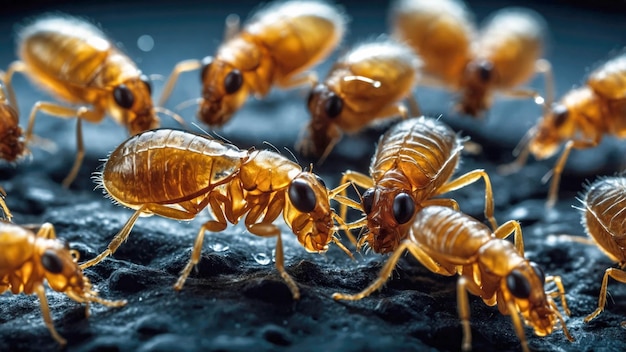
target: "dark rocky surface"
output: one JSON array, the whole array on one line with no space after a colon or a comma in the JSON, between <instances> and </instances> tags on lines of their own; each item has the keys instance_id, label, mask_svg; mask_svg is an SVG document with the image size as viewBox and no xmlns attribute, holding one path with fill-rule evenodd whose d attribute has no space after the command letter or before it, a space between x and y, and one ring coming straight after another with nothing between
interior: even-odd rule
<instances>
[{"instance_id":1,"label":"dark rocky surface","mask_svg":"<svg viewBox=\"0 0 626 352\"><path fill-rule=\"evenodd\" d=\"M384 289L358 302L335 302L329 297L335 292L358 292L376 277L385 257L374 254L357 255L355 263L333 246L326 255L307 254L285 228L286 267L299 285L303 298L295 302L270 261L275 242L248 235L243 226L231 226L223 233L207 234L201 261L180 293L171 288L189 256L198 226L209 217L206 212L190 223L155 217L139 219L128 240L111 259L85 271L105 299L128 299L127 307L112 309L93 304L91 317L86 320L84 307L53 291L47 293L56 328L68 341L68 351L198 351L289 350L308 351L423 350L452 351L461 349L461 331L456 308L456 279L433 275L410 257L404 259ZM484 167L492 179L498 223L517 218L522 223L527 256L542 265L547 273L562 276L572 314L565 322L577 341L569 343L560 330L542 339L526 329L530 348L539 351L626 351L626 332L618 324L626 318L626 286L610 280L607 310L587 325L581 320L596 307L602 274L612 264L596 247L556 240L553 234L584 235L579 212L572 208L584 182L619 171L625 162L623 141L608 138L596 149L573 152L563 178L560 201L549 213L544 208L547 186L539 181L552 166L555 158L542 162L531 161L520 173L503 177L496 172L497 165L510 160L513 147L539 115L540 109L529 101L499 100L481 122L452 114L451 95L436 89L419 88L416 94L426 114L439 117L483 146L482 155L466 155L458 173ZM127 133L109 119L98 125L85 124L86 158L78 178L69 190L59 186L74 158L74 122L41 115L37 119L35 133L56 142L59 150L53 154L33 147L32 157L14 165L0 163L0 183L8 193L7 202L18 224L52 222L59 237L67 238L84 259L100 253L133 212L111 204L94 186L90 176L101 164L101 159L127 137ZM145 72L166 75L177 61L212 54L222 35L224 17L234 11L244 16L255 6L252 2L221 4L164 1L147 4L139 2L103 4L95 2L57 4L25 2L0 16L0 68L14 60L14 25L41 12L58 10L91 18L100 23L110 36L117 39ZM552 31L547 56L554 65L557 95L580 83L587 70L626 44L626 8L613 5L610 10L599 9L596 4L568 6L564 3L474 1L470 3L479 20L495 9L508 5L528 5L546 15ZM306 118L304 90L274 91L265 101L252 100L219 133L244 149L268 141L279 148L292 147ZM0 351L55 350L59 348L44 326L36 296L4 294L0 296ZM509 318L471 295L471 322L474 351L521 349ZM382 127L343 139L326 163L314 169L331 185L337 185L340 173L348 169L365 172ZM352 18L346 44L385 31L386 4L349 2L344 7ZM482 220L483 186L479 183L453 193L463 211ZM15 83L21 110L27 112L36 100L48 98L18 74ZM183 76L168 107L197 96L200 90L196 72ZM153 36L156 45L149 53L137 49L136 39L144 33ZM193 108L181 111L188 122L195 121ZM330 66L327 62L317 69L323 76ZM154 90L158 97L163 85L157 80ZM164 118L164 125L176 127L175 123ZM531 85L542 88L539 78ZM303 166L311 161L300 157Z\"/></svg>"}]
</instances>

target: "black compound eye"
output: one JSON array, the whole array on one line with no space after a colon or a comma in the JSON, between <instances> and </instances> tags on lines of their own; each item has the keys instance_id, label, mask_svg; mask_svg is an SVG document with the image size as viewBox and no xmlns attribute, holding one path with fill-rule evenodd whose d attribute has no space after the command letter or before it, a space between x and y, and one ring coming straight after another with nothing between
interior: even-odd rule
<instances>
[{"instance_id":1,"label":"black compound eye","mask_svg":"<svg viewBox=\"0 0 626 352\"><path fill-rule=\"evenodd\" d=\"M552 110L552 114L554 118L554 125L555 127L559 127L568 119L569 111L564 105L560 104L557 104L553 106Z\"/></svg>"},{"instance_id":2,"label":"black compound eye","mask_svg":"<svg viewBox=\"0 0 626 352\"><path fill-rule=\"evenodd\" d=\"M406 193L399 193L395 198L393 204L393 213L394 217L399 224L403 224L408 222L412 217L414 213L415 209L415 204L412 198Z\"/></svg>"},{"instance_id":3,"label":"black compound eye","mask_svg":"<svg viewBox=\"0 0 626 352\"><path fill-rule=\"evenodd\" d=\"M41 258L41 263L46 270L51 273L56 274L63 272L63 264L59 258L54 252L50 250L46 250Z\"/></svg>"},{"instance_id":4,"label":"black compound eye","mask_svg":"<svg viewBox=\"0 0 626 352\"><path fill-rule=\"evenodd\" d=\"M513 296L521 299L525 299L529 297L531 292L531 288L529 283L522 273L517 270L513 270L506 278L506 283L507 287Z\"/></svg>"},{"instance_id":5,"label":"black compound eye","mask_svg":"<svg viewBox=\"0 0 626 352\"><path fill-rule=\"evenodd\" d=\"M323 179L317 175L315 175L317 181L325 188L326 188L326 185Z\"/></svg>"},{"instance_id":6,"label":"black compound eye","mask_svg":"<svg viewBox=\"0 0 626 352\"><path fill-rule=\"evenodd\" d=\"M545 280L546 280L544 271L542 269L538 264L534 262L530 262L530 266L532 267L539 279L542 284L545 284Z\"/></svg>"},{"instance_id":7,"label":"black compound eye","mask_svg":"<svg viewBox=\"0 0 626 352\"><path fill-rule=\"evenodd\" d=\"M142 74L140 77L140 79L144 84L146 88L148 91L149 95L153 94L152 93L151 81L150 80L148 76Z\"/></svg>"},{"instance_id":8,"label":"black compound eye","mask_svg":"<svg viewBox=\"0 0 626 352\"><path fill-rule=\"evenodd\" d=\"M120 84L120 85L114 88L113 94L115 102L122 108L127 109L131 108L134 103L134 96L131 90L124 84Z\"/></svg>"},{"instance_id":9,"label":"black compound eye","mask_svg":"<svg viewBox=\"0 0 626 352\"><path fill-rule=\"evenodd\" d=\"M206 77L213 61L213 57L209 56L208 56L204 58L203 59L201 63L202 63L201 75L200 77L202 82Z\"/></svg>"},{"instance_id":10,"label":"black compound eye","mask_svg":"<svg viewBox=\"0 0 626 352\"><path fill-rule=\"evenodd\" d=\"M231 94L237 92L241 87L243 83L243 77L240 71L236 69L234 69L225 76L224 83L224 87L227 94Z\"/></svg>"},{"instance_id":11,"label":"black compound eye","mask_svg":"<svg viewBox=\"0 0 626 352\"><path fill-rule=\"evenodd\" d=\"M314 192L307 181L300 179L295 179L291 184L289 188L288 193L289 198L296 209L302 212L307 213L313 211L316 205L316 197Z\"/></svg>"},{"instance_id":12,"label":"black compound eye","mask_svg":"<svg viewBox=\"0 0 626 352\"><path fill-rule=\"evenodd\" d=\"M324 109L326 114L329 118L333 118L338 116L342 112L343 104L343 100L339 96L334 93L330 93L327 97L325 102Z\"/></svg>"},{"instance_id":13,"label":"black compound eye","mask_svg":"<svg viewBox=\"0 0 626 352\"><path fill-rule=\"evenodd\" d=\"M373 188L369 188L362 196L362 202L363 208L365 213L368 214L372 211L372 209L374 198L374 194L375 190Z\"/></svg>"}]
</instances>

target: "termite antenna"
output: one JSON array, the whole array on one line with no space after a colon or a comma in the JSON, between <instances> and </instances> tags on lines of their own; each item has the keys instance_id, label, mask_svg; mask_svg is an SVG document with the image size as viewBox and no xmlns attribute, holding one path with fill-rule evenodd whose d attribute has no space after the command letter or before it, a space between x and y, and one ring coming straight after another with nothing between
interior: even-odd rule
<instances>
[{"instance_id":1,"label":"termite antenna","mask_svg":"<svg viewBox=\"0 0 626 352\"><path fill-rule=\"evenodd\" d=\"M294 161L298 164L300 164L297 158L293 152L287 147L285 145L284 150L285 150L289 153Z\"/></svg>"},{"instance_id":2,"label":"termite antenna","mask_svg":"<svg viewBox=\"0 0 626 352\"><path fill-rule=\"evenodd\" d=\"M281 154L279 149L271 143L268 141L263 141L263 145L264 144L271 147L276 153Z\"/></svg>"},{"instance_id":3,"label":"termite antenna","mask_svg":"<svg viewBox=\"0 0 626 352\"><path fill-rule=\"evenodd\" d=\"M166 108L158 106L156 106L155 108L154 106L154 111L158 113L161 113L171 118L180 124L183 128L188 129L188 127L186 123L182 117L176 113Z\"/></svg>"},{"instance_id":4,"label":"termite antenna","mask_svg":"<svg viewBox=\"0 0 626 352\"><path fill-rule=\"evenodd\" d=\"M192 98L182 102L175 106L174 108L176 111L180 111L188 108L195 105L199 105L202 101L203 97L199 97L195 98Z\"/></svg>"}]
</instances>

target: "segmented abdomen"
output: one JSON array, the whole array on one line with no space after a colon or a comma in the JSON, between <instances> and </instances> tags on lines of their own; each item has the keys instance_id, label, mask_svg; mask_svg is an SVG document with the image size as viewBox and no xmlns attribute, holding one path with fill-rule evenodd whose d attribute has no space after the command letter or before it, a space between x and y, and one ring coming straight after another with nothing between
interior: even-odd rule
<instances>
[{"instance_id":1,"label":"segmented abdomen","mask_svg":"<svg viewBox=\"0 0 626 352\"><path fill-rule=\"evenodd\" d=\"M342 38L345 31L346 19L339 9L328 3L317 1L290 1L273 3L255 14L245 26L244 31L251 35L264 45L277 64L276 69L281 76L286 76L302 70L327 56L335 48Z\"/></svg>"},{"instance_id":2,"label":"segmented abdomen","mask_svg":"<svg viewBox=\"0 0 626 352\"><path fill-rule=\"evenodd\" d=\"M626 261L626 179L618 177L600 179L589 186L583 200L586 208L583 218L583 222L589 235L593 238L606 253L616 261Z\"/></svg>"},{"instance_id":3,"label":"segmented abdomen","mask_svg":"<svg viewBox=\"0 0 626 352\"><path fill-rule=\"evenodd\" d=\"M459 265L468 262L471 258L477 254L481 246L492 238L490 229L482 223L471 217L460 212L447 207L435 206L428 206L417 213L412 225L411 234L411 239L420 245L427 253L445 256L449 261Z\"/></svg>"},{"instance_id":4,"label":"segmented abdomen","mask_svg":"<svg viewBox=\"0 0 626 352\"><path fill-rule=\"evenodd\" d=\"M104 189L116 200L125 205L138 205L148 203L173 204L194 198L207 192L216 185L226 182L237 174L243 162L248 156L247 152L200 135L176 130L161 129L146 132L132 137L120 145L110 156L105 164L102 177Z\"/></svg>"},{"instance_id":5,"label":"segmented abdomen","mask_svg":"<svg viewBox=\"0 0 626 352\"><path fill-rule=\"evenodd\" d=\"M457 163L462 144L454 131L440 121L430 118L421 117L405 120L395 125L380 139L376 153L372 161L370 172L373 179L377 183L382 179L388 171L397 171L403 173L411 182L414 189L423 189L429 187L436 188L447 181L454 171Z\"/></svg>"},{"instance_id":6,"label":"segmented abdomen","mask_svg":"<svg viewBox=\"0 0 626 352\"><path fill-rule=\"evenodd\" d=\"M112 53L117 53L117 50L100 30L88 22L67 16L49 16L44 17L21 29L19 33L19 56L27 65L33 79L44 86L48 90L72 102L80 101L76 97L82 93L84 89L93 83L103 64ZM79 97L84 101L84 97Z\"/></svg>"}]
</instances>

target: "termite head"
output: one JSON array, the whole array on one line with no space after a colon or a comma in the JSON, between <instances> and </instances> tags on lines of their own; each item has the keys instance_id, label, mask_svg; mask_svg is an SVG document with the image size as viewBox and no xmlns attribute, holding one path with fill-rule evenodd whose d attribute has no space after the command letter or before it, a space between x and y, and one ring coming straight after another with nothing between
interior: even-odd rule
<instances>
[{"instance_id":1,"label":"termite head","mask_svg":"<svg viewBox=\"0 0 626 352\"><path fill-rule=\"evenodd\" d=\"M558 103L552 104L545 112L543 117L537 124L535 133L529 145L530 150L537 159L544 159L556 154L560 146L567 141L575 139L594 140L599 140L600 136L604 132L603 117L606 113L603 109L604 105L598 101L598 95L590 88L586 86L570 90Z\"/></svg>"},{"instance_id":2,"label":"termite head","mask_svg":"<svg viewBox=\"0 0 626 352\"><path fill-rule=\"evenodd\" d=\"M136 77L130 78L113 87L110 97L110 101L109 106L111 115L125 124L130 134L134 135L147 130L158 128L160 124L160 120L156 115L153 106L151 95L151 86L148 77L144 75L141 75Z\"/></svg>"},{"instance_id":3,"label":"termite head","mask_svg":"<svg viewBox=\"0 0 626 352\"><path fill-rule=\"evenodd\" d=\"M231 117L244 103L247 97L248 89L245 83L244 74L241 70L222 60L218 60L211 57L207 57L203 59L203 67L201 71L201 78L203 86L203 94L198 113L198 118L203 122L211 126L220 126L227 122Z\"/></svg>"},{"instance_id":4,"label":"termite head","mask_svg":"<svg viewBox=\"0 0 626 352\"><path fill-rule=\"evenodd\" d=\"M49 286L56 291L67 293L71 298L84 296L85 284L87 282L78 264L78 252L70 249L66 241L58 239L42 239L37 239L37 254L36 259L42 271L42 275L47 281Z\"/></svg>"},{"instance_id":5,"label":"termite head","mask_svg":"<svg viewBox=\"0 0 626 352\"><path fill-rule=\"evenodd\" d=\"M401 241L407 236L409 228L416 213L416 204L412 196L408 193L397 188L374 187L365 191L361 198L362 205L367 218L367 226L369 230L359 242L368 244L374 252L383 254L395 250Z\"/></svg>"},{"instance_id":6,"label":"termite head","mask_svg":"<svg viewBox=\"0 0 626 352\"><path fill-rule=\"evenodd\" d=\"M486 109L491 105L491 95L489 94L490 86L494 77L494 67L491 61L483 59L477 59L468 63L466 67L461 81L462 93L457 109L462 113L477 117Z\"/></svg>"},{"instance_id":7,"label":"termite head","mask_svg":"<svg viewBox=\"0 0 626 352\"><path fill-rule=\"evenodd\" d=\"M327 189L323 180L318 176L311 172L300 172L290 183L287 194L288 204L284 213L285 220L290 226L300 242L308 252L325 252L328 248L328 244L332 241L334 232L333 227L332 211Z\"/></svg>"},{"instance_id":8,"label":"termite head","mask_svg":"<svg viewBox=\"0 0 626 352\"><path fill-rule=\"evenodd\" d=\"M10 106L6 104L0 104L0 158L10 162L16 161L18 159L28 153L22 130L18 123L18 119L17 112Z\"/></svg>"},{"instance_id":9,"label":"termite head","mask_svg":"<svg viewBox=\"0 0 626 352\"><path fill-rule=\"evenodd\" d=\"M529 147L532 154L538 159L544 159L550 157L556 153L561 145L575 133L575 126L569 108L562 104L558 103L553 105L543 118L539 121L534 135L530 141Z\"/></svg>"},{"instance_id":10,"label":"termite head","mask_svg":"<svg viewBox=\"0 0 626 352\"><path fill-rule=\"evenodd\" d=\"M311 115L311 120L305 129L301 137L299 152L305 155L312 155L318 157L323 157L328 153L341 136L341 132L335 122L340 116L342 112L344 103L342 98L325 84L317 84L310 92L307 105Z\"/></svg>"},{"instance_id":11,"label":"termite head","mask_svg":"<svg viewBox=\"0 0 626 352\"><path fill-rule=\"evenodd\" d=\"M503 279L501 283L504 297L508 301L512 303L527 324L533 327L534 331L537 336L545 336L551 334L558 321L562 318L550 296L546 295L544 286L546 278L544 272L536 263L528 261L523 261L507 274ZM518 314L515 312L508 312L511 314Z\"/></svg>"}]
</instances>

